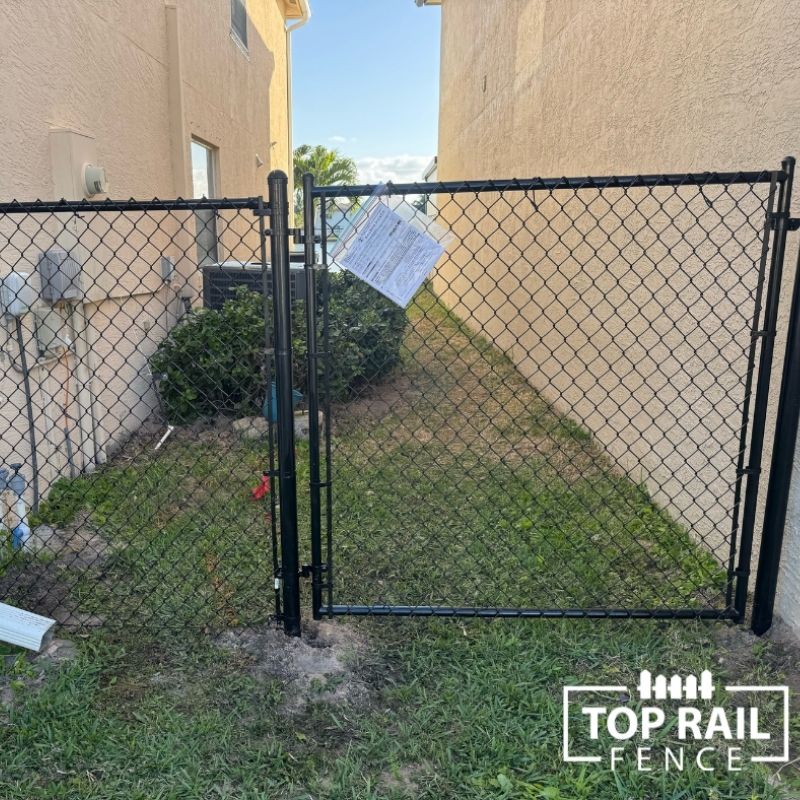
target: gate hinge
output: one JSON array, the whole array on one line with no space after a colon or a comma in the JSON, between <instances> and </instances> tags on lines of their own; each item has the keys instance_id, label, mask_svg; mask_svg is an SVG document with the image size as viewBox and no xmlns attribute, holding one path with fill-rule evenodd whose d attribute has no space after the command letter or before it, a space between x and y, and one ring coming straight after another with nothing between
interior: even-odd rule
<instances>
[{"instance_id":1,"label":"gate hinge","mask_svg":"<svg viewBox=\"0 0 800 800\"><path fill-rule=\"evenodd\" d=\"M779 212L772 212L769 219L770 223L770 229L775 230L780 219L786 220L786 227L787 231L795 231L800 230L800 218L792 218L788 211L781 211Z\"/></svg>"},{"instance_id":2,"label":"gate hinge","mask_svg":"<svg viewBox=\"0 0 800 800\"><path fill-rule=\"evenodd\" d=\"M255 217L264 217L271 216L271 209L267 204L259 208L255 208L252 210Z\"/></svg>"}]
</instances>

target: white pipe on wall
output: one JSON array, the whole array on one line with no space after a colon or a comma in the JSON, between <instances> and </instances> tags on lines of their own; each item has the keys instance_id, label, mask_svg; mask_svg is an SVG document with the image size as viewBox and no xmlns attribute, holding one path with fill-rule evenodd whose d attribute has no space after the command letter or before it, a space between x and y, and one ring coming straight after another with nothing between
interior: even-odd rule
<instances>
[{"instance_id":1,"label":"white pipe on wall","mask_svg":"<svg viewBox=\"0 0 800 800\"><path fill-rule=\"evenodd\" d=\"M293 225L294 211L294 179L293 156L293 127L292 104L292 58L291 33L308 23L311 16L311 11L308 0L300 0L302 17L294 23L286 27L286 52L287 74L287 134L289 163L288 168L290 207L290 213Z\"/></svg>"}]
</instances>

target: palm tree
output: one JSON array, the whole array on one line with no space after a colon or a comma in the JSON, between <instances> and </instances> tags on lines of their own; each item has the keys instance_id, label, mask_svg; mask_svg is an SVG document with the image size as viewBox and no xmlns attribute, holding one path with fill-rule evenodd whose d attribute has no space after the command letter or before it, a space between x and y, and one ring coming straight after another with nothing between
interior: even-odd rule
<instances>
[{"instance_id":1,"label":"palm tree","mask_svg":"<svg viewBox=\"0 0 800 800\"><path fill-rule=\"evenodd\" d=\"M301 186L304 173L310 173L314 175L316 185L331 185L354 184L357 179L357 167L353 159L343 155L337 150L332 150L320 145L314 146L303 144L294 150L295 211L298 219L302 219L303 206Z\"/></svg>"}]
</instances>

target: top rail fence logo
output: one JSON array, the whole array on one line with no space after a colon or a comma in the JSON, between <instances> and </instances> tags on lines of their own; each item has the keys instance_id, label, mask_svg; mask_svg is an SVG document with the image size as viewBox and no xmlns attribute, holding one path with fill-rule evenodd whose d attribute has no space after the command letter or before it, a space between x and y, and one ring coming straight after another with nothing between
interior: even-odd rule
<instances>
[{"instance_id":1,"label":"top rail fence logo","mask_svg":"<svg viewBox=\"0 0 800 800\"><path fill-rule=\"evenodd\" d=\"M623 685L565 686L563 690L563 758L565 762L605 764L614 770L623 763L634 761L638 771L683 771L691 762L704 771L740 771L750 762L786 763L789 759L789 691L787 686L715 685L711 671L705 670L698 676L654 675L648 670L643 670L634 691Z\"/></svg>"}]
</instances>

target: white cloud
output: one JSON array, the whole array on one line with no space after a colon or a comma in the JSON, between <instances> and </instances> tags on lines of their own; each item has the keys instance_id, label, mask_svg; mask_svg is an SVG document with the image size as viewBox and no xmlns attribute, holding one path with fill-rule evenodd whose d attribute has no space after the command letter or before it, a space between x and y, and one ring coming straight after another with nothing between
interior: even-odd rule
<instances>
[{"instance_id":1,"label":"white cloud","mask_svg":"<svg viewBox=\"0 0 800 800\"><path fill-rule=\"evenodd\" d=\"M334 135L329 137L329 141L339 144L340 143L345 143L348 141L346 137L338 135Z\"/></svg>"},{"instance_id":2,"label":"white cloud","mask_svg":"<svg viewBox=\"0 0 800 800\"><path fill-rule=\"evenodd\" d=\"M425 168L431 161L431 156L406 155L402 155L383 157L364 157L356 160L358 171L359 181L366 183L404 182L423 181L422 175Z\"/></svg>"}]
</instances>

